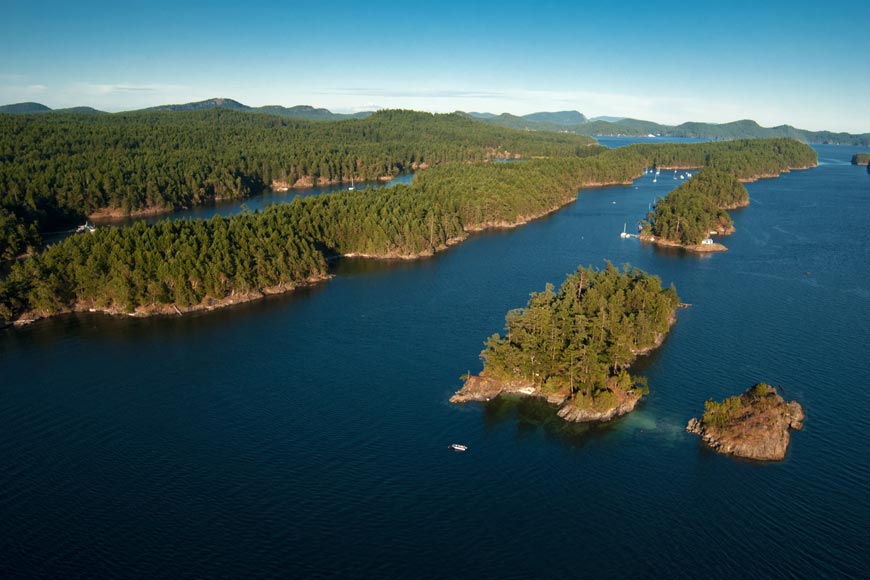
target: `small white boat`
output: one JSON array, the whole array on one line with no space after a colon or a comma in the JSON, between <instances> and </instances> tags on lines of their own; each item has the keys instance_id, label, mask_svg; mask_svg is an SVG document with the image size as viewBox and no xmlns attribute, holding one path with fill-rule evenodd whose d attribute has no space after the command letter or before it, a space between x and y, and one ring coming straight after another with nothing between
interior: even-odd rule
<instances>
[{"instance_id":1,"label":"small white boat","mask_svg":"<svg viewBox=\"0 0 870 580\"><path fill-rule=\"evenodd\" d=\"M468 447L466 445L455 443L454 443L449 446L452 450L456 451L461 452L467 451Z\"/></svg>"},{"instance_id":2,"label":"small white boat","mask_svg":"<svg viewBox=\"0 0 870 580\"><path fill-rule=\"evenodd\" d=\"M87 222L85 224L77 227L76 233L94 233L97 227Z\"/></svg>"},{"instance_id":3,"label":"small white boat","mask_svg":"<svg viewBox=\"0 0 870 580\"><path fill-rule=\"evenodd\" d=\"M348 189L348 191L354 191L355 187L354 186L354 180L353 175L351 181L352 181L351 185Z\"/></svg>"},{"instance_id":4,"label":"small white boat","mask_svg":"<svg viewBox=\"0 0 870 580\"><path fill-rule=\"evenodd\" d=\"M621 238L627 238L631 237L631 234L627 233L626 229L627 227L627 223L628 222L624 223L624 227L623 231L620 235Z\"/></svg>"}]
</instances>

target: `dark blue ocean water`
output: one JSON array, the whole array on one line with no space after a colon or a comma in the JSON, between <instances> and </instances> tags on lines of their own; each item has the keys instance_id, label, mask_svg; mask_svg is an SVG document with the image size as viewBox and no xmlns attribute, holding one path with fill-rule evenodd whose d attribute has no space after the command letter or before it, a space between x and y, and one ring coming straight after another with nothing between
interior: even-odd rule
<instances>
[{"instance_id":1,"label":"dark blue ocean water","mask_svg":"<svg viewBox=\"0 0 870 580\"><path fill-rule=\"evenodd\" d=\"M308 290L210 314L143 320L80 315L51 320L0 335L0 577L100 578L429 577L862 577L870 567L870 435L867 340L870 317L870 175L848 164L853 148L818 146L821 166L748 185L752 206L732 213L738 232L724 241L730 252L702 257L658 250L617 234L676 184L672 180L643 178L631 186L582 191L575 204L517 230L482 234L431 259L410 263L342 262L334 280ZM648 377L652 393L632 415L600 428L565 426L545 404L528 401L455 406L446 402L466 371L477 372L483 339L502 328L504 313L582 264L603 265L603 259L632 263L675 283L686 309L662 348L639 365ZM803 403L808 416L804 430L794 435L787 460L770 466L734 460L705 451L682 429L706 398L733 395L758 380L784 385L786 395ZM447 451L453 441L470 445L466 454Z\"/></svg>"}]
</instances>

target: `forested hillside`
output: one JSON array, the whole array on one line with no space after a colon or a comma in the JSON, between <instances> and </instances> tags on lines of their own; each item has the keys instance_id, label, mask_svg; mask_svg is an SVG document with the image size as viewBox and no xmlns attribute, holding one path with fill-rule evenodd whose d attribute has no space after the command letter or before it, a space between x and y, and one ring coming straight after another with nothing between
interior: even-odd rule
<instances>
[{"instance_id":1,"label":"forested hillside","mask_svg":"<svg viewBox=\"0 0 870 580\"><path fill-rule=\"evenodd\" d=\"M707 156L702 170L688 181L657 202L654 211L647 216L643 229L644 234L688 246L697 245L712 232L724 234L733 232L733 224L730 216L726 210L749 205L748 192L740 180L750 180L760 177L775 176L788 169L812 167L817 163L816 152L811 148L792 140L775 139L771 140L748 140L724 142L716 155ZM663 166L668 167L681 165L669 160L663 160ZM649 148L655 149L655 145L641 145L641 150L649 152Z\"/></svg>"},{"instance_id":2,"label":"forested hillside","mask_svg":"<svg viewBox=\"0 0 870 580\"><path fill-rule=\"evenodd\" d=\"M39 243L36 231L45 231L78 221L95 211L106 210L122 214L146 210L169 210L192 206L216 199L248 196L272 185L370 180L390 176L423 164L432 165L454 161L477 162L499 156L562 156L589 155L592 138L546 133L525 133L477 123L460 115L437 115L406 111L382 111L368 118L326 123L220 109L186 112L155 112L103 115L52 114L48 115L0 115L0 258L8 259Z\"/></svg>"},{"instance_id":3,"label":"forested hillside","mask_svg":"<svg viewBox=\"0 0 870 580\"><path fill-rule=\"evenodd\" d=\"M187 220L124 228L101 228L93 234L75 235L39 254L16 263L0 285L0 318L13 319L31 310L36 317L85 307L120 312L162 304L188 305L282 285L290 287L306 279L324 275L326 258L335 255L360 254L384 257L409 257L432 253L464 238L467 232L492 227L516 225L559 208L574 199L579 187L628 182L656 163L683 166L698 164L727 165L731 159L745 177L809 165L815 154L805 145L772 140L747 142L749 156L732 142L626 147L591 156L538 159L512 163L450 163L419 173L412 185L300 198L289 204L275 204L264 211L205 221Z\"/></svg>"}]
</instances>

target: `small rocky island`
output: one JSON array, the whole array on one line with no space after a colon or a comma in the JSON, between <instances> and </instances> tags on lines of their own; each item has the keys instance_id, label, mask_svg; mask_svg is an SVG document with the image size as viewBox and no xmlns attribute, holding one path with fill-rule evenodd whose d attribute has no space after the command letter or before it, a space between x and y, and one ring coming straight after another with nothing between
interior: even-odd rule
<instances>
[{"instance_id":1,"label":"small rocky island","mask_svg":"<svg viewBox=\"0 0 870 580\"><path fill-rule=\"evenodd\" d=\"M648 353L660 345L674 321L679 300L673 287L663 289L659 278L626 266L620 271L608 262L603 271L582 267L568 277L557 292L549 283L543 293L533 293L525 308L510 311L507 315L504 336L495 334L486 341L486 347L481 354L485 367L479 375L467 377L463 386L449 401L456 403L490 400L502 394L539 397L559 406L558 416L571 422L601 422L629 413L648 391L646 378L629 375L628 368L637 356Z\"/></svg>"},{"instance_id":2,"label":"small rocky island","mask_svg":"<svg viewBox=\"0 0 870 580\"><path fill-rule=\"evenodd\" d=\"M719 403L711 400L705 402L705 411L700 420L694 417L688 423L686 431L700 436L705 444L718 453L762 461L778 461L784 459L790 440L789 430L800 430L805 416L801 405L796 402L786 402L777 392L776 388L762 382L755 385L739 396L732 396Z\"/></svg>"}]
</instances>

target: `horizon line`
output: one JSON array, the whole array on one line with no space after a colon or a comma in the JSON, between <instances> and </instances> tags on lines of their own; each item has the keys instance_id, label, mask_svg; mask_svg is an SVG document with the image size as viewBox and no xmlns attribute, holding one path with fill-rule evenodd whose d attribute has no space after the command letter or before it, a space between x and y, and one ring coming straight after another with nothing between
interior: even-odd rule
<instances>
[{"instance_id":1,"label":"horizon line","mask_svg":"<svg viewBox=\"0 0 870 580\"><path fill-rule=\"evenodd\" d=\"M722 122L695 120L688 120L673 124L635 117L614 115L600 115L590 116L576 109L547 110L542 108L531 113L519 114L506 111L495 113L487 111L465 111L457 108L453 111L380 106L373 105L357 107L343 107L332 109L322 106L303 104L288 105L273 103L261 105L250 105L231 97L209 97L198 100L164 103L132 109L109 108L99 109L90 105L74 105L58 107L52 107L36 100L0 104L1 107L29 104L34 104L46 107L51 111L59 111L76 108L89 108L101 113L110 114L127 113L162 107L178 106L215 101L232 101L248 108L281 107L287 109L298 107L310 107L314 109L322 109L334 114L354 115L360 113L373 113L392 110L404 110L434 114L477 113L497 116L510 115L519 118L540 113L575 112L585 117L587 123L602 117L613 117L619 120L632 120L653 123L667 127L677 127L689 123L700 123L712 125L725 125L747 121L752 122L764 129L774 129L782 127L790 127L797 130L816 133L825 132L857 136L870 134L870 131L856 132L825 129L816 130L804 129L788 123L766 126L751 118L747 117ZM214 108L222 108L217 103ZM603 121L613 123L619 121Z\"/></svg>"}]
</instances>

